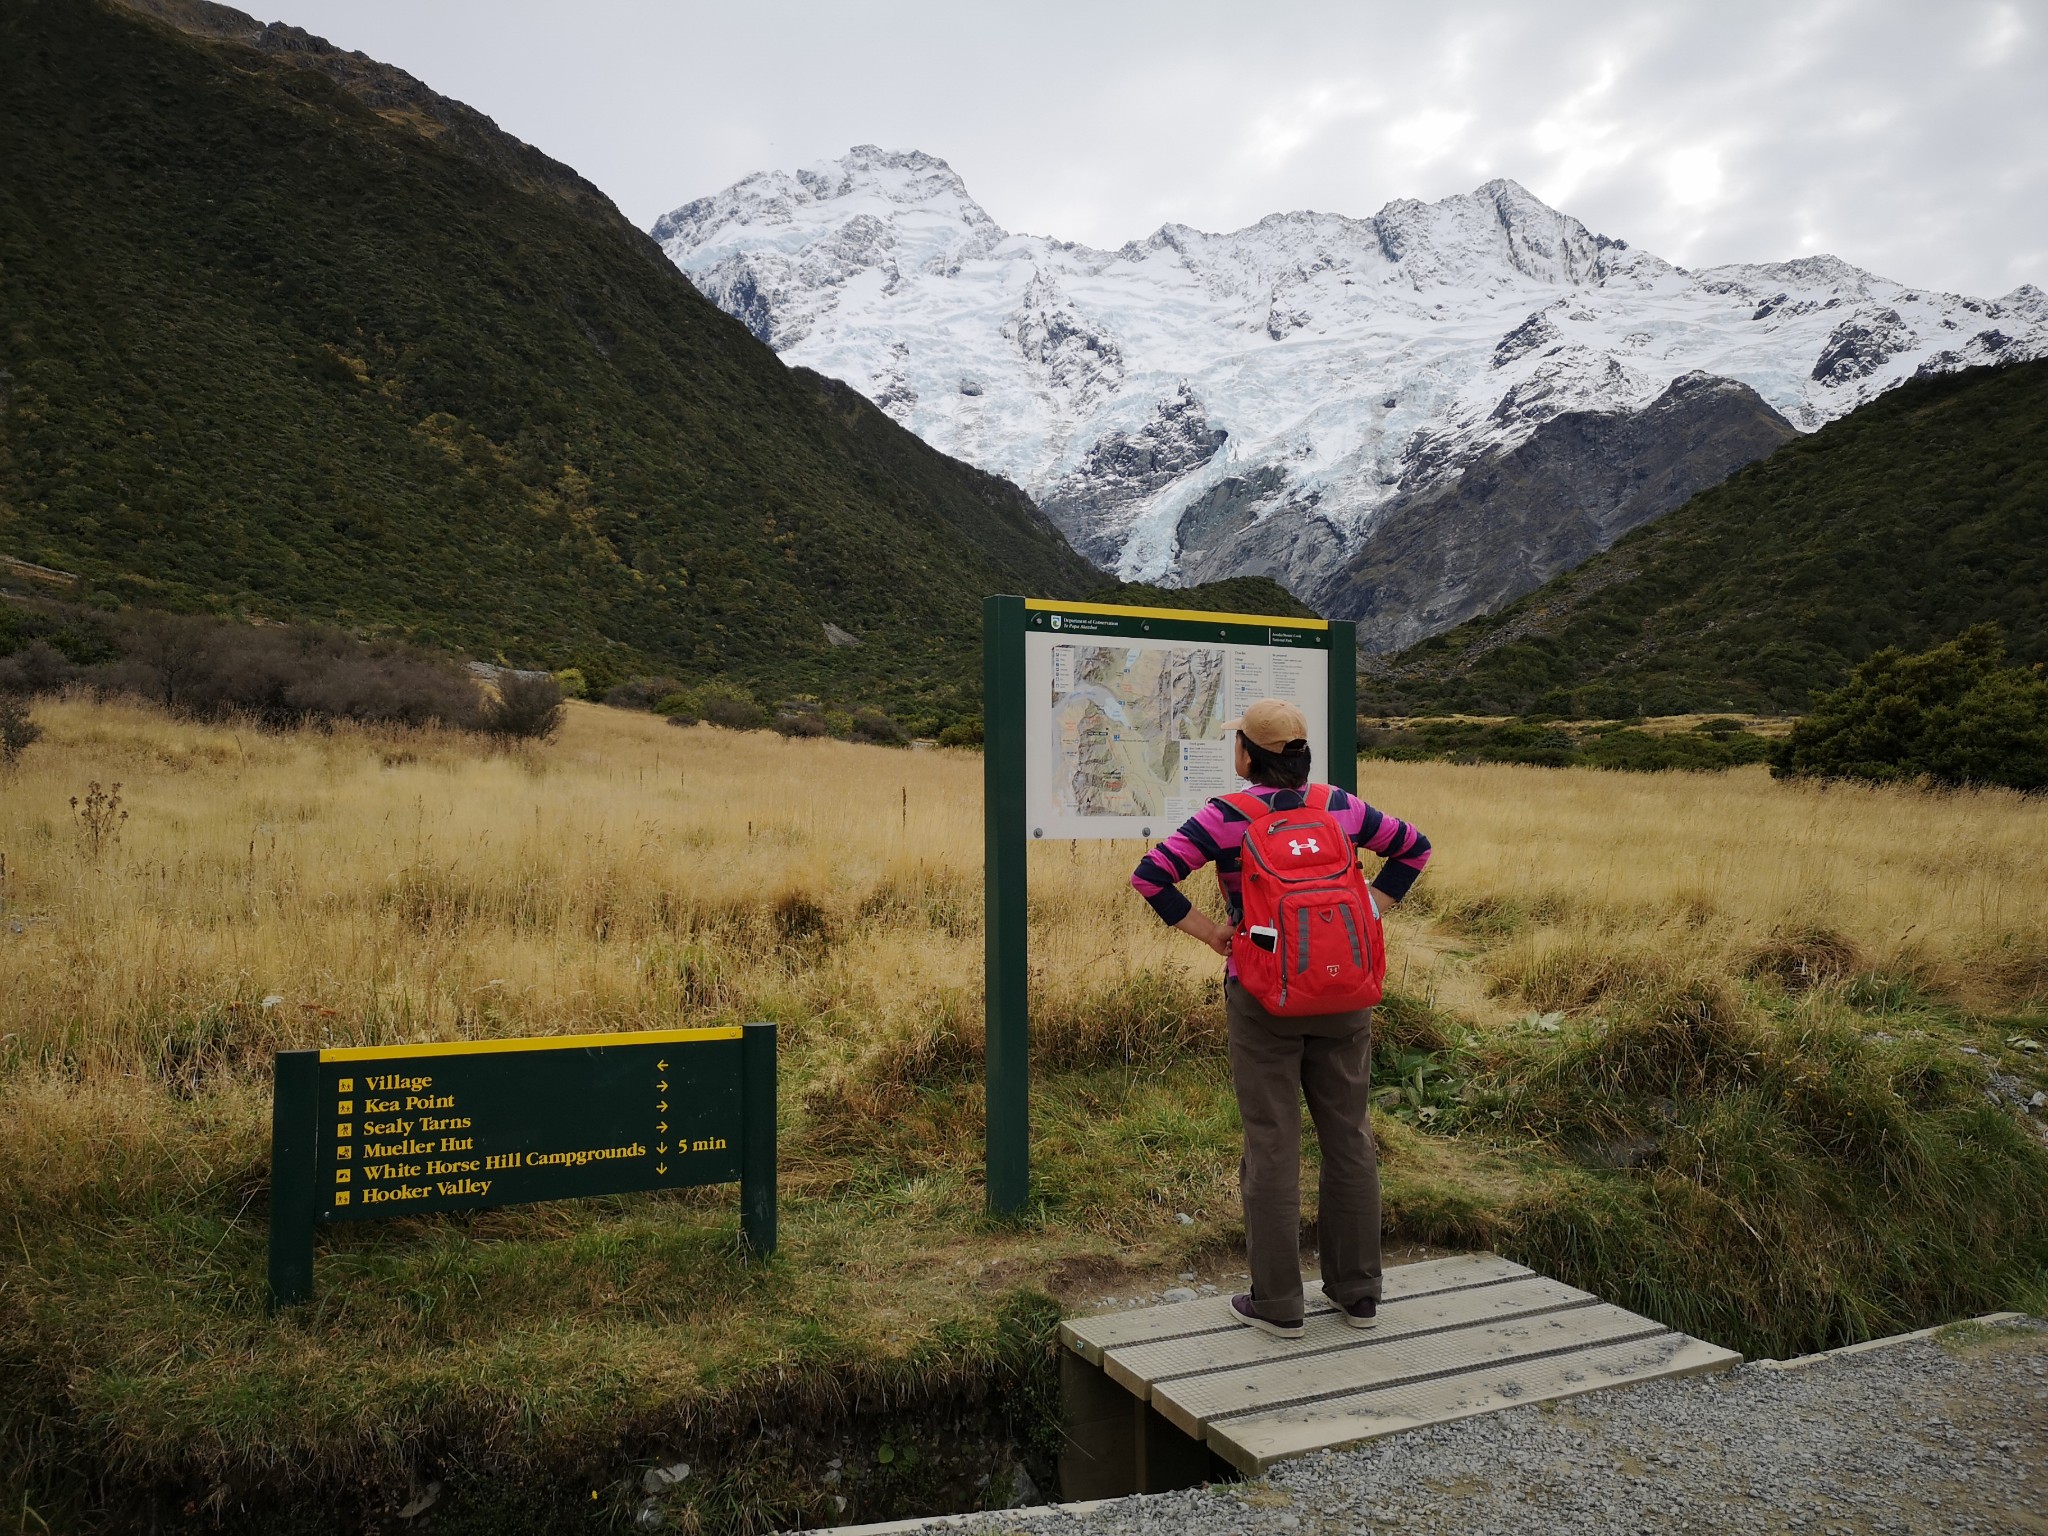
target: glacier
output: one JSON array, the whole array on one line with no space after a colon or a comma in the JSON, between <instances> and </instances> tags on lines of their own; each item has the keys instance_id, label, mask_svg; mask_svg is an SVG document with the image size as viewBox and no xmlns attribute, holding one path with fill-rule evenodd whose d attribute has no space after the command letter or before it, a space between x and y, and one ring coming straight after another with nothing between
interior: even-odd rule
<instances>
[{"instance_id":1,"label":"glacier","mask_svg":"<svg viewBox=\"0 0 2048 1536\"><path fill-rule=\"evenodd\" d=\"M937 449L1021 484L1096 564L1124 578L1172 585L1251 571L1277 576L1313 603L1374 528L1568 412L1639 413L1696 374L1744 384L1799 431L1811 431L1914 375L2048 355L2048 295L2028 284L1994 301L1897 283L1828 255L1690 271L1586 227L1507 179L1435 202L1396 200L1369 217L1291 211L1221 235L1173 223L1113 251L1003 230L940 158L862 145L836 161L753 175L662 216L651 235L693 284L786 359L847 382Z\"/></svg>"}]
</instances>

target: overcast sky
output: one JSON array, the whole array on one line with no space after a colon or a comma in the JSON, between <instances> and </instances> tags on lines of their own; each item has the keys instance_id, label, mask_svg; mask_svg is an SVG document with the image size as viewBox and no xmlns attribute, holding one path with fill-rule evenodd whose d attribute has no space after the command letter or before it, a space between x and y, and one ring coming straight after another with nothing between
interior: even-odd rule
<instances>
[{"instance_id":1,"label":"overcast sky","mask_svg":"<svg viewBox=\"0 0 2048 1536\"><path fill-rule=\"evenodd\" d=\"M1115 247L1171 220L1218 231L1298 207L1365 216L1395 197L1438 198L1504 175L1602 232L1689 266L1830 252L1899 281L1994 297L2025 281L2048 287L2048 0L1874 0L1437 4L1103 0L679 3L630 0L271 0L265 13L401 66L584 173L643 228L668 209L757 171L830 159L857 143L921 149L948 160L1004 228Z\"/></svg>"}]
</instances>

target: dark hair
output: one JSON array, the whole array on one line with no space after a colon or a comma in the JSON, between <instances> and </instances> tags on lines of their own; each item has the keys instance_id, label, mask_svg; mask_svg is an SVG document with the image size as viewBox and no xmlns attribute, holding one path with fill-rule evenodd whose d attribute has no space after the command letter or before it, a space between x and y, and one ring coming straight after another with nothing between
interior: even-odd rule
<instances>
[{"instance_id":1,"label":"dark hair","mask_svg":"<svg viewBox=\"0 0 2048 1536\"><path fill-rule=\"evenodd\" d=\"M1301 788L1308 782L1311 763L1310 748L1305 740L1290 742L1286 750L1277 753L1260 746L1240 730L1237 734L1238 741L1243 745L1251 764L1250 781L1255 785L1272 788Z\"/></svg>"}]
</instances>

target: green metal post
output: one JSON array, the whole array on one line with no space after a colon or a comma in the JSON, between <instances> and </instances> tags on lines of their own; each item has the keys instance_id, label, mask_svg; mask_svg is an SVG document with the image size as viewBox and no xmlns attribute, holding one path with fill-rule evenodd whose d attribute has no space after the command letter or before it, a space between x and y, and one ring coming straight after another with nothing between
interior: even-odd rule
<instances>
[{"instance_id":1,"label":"green metal post","mask_svg":"<svg viewBox=\"0 0 2048 1536\"><path fill-rule=\"evenodd\" d=\"M314 1225L318 1205L315 1152L318 1115L318 1051L302 1050L275 1053L270 1195L268 1284L272 1309L309 1301L313 1295Z\"/></svg>"},{"instance_id":2,"label":"green metal post","mask_svg":"<svg viewBox=\"0 0 2048 1536\"><path fill-rule=\"evenodd\" d=\"M777 1027L772 1021L745 1024L741 1044L741 1216L743 1244L750 1253L763 1258L774 1253L777 1241Z\"/></svg>"},{"instance_id":3,"label":"green metal post","mask_svg":"<svg viewBox=\"0 0 2048 1536\"><path fill-rule=\"evenodd\" d=\"M1026 609L1020 597L992 596L984 602L984 648L986 1184L989 1210L999 1216L1021 1212L1029 1195L1029 1085L1024 665Z\"/></svg>"},{"instance_id":4,"label":"green metal post","mask_svg":"<svg viewBox=\"0 0 2048 1536\"><path fill-rule=\"evenodd\" d=\"M1327 782L1351 792L1357 791L1357 673L1355 651L1355 623L1348 621L1332 621L1329 627L1330 644L1328 670L1329 759L1325 776Z\"/></svg>"}]
</instances>

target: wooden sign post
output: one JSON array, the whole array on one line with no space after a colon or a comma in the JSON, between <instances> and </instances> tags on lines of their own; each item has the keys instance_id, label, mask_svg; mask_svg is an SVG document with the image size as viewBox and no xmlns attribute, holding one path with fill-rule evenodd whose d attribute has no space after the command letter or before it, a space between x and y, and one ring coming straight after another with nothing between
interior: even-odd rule
<instances>
[{"instance_id":1,"label":"wooden sign post","mask_svg":"<svg viewBox=\"0 0 2048 1536\"><path fill-rule=\"evenodd\" d=\"M309 1300L313 1289L314 1228L322 1223L740 1181L743 1241L751 1252L766 1256L776 1244L776 1026L758 1023L735 1027L279 1052L275 1058L269 1282L274 1307Z\"/></svg>"}]
</instances>

